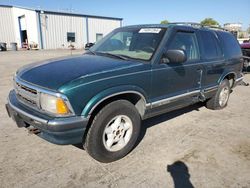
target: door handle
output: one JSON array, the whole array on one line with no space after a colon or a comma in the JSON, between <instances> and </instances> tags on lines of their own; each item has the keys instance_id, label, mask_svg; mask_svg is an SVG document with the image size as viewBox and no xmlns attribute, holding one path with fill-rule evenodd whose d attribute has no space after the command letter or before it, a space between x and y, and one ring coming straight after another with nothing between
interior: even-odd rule
<instances>
[{"instance_id":1,"label":"door handle","mask_svg":"<svg viewBox=\"0 0 250 188\"><path fill-rule=\"evenodd\" d=\"M201 87L202 78L203 70L199 68L198 70L197 68L197 73L199 74L198 81L199 87Z\"/></svg>"}]
</instances>

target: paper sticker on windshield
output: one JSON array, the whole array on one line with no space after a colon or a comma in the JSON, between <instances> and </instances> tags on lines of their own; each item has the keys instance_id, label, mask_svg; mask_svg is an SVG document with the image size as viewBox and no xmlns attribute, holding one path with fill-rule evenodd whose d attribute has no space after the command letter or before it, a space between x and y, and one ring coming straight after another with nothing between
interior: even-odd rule
<instances>
[{"instance_id":1,"label":"paper sticker on windshield","mask_svg":"<svg viewBox=\"0 0 250 188\"><path fill-rule=\"evenodd\" d=\"M158 33L162 30L159 28L144 28L140 29L139 33Z\"/></svg>"}]
</instances>

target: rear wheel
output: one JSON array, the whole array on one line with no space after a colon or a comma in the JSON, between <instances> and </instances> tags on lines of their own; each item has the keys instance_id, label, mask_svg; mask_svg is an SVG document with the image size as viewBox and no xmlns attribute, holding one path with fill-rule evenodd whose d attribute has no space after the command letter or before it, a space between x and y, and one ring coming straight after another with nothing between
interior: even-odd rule
<instances>
[{"instance_id":1,"label":"rear wheel","mask_svg":"<svg viewBox=\"0 0 250 188\"><path fill-rule=\"evenodd\" d=\"M229 81L226 79L224 79L219 86L219 87L216 94L210 99L206 102L206 107L213 110L217 110L222 109L227 106L228 101L231 90Z\"/></svg>"},{"instance_id":2,"label":"rear wheel","mask_svg":"<svg viewBox=\"0 0 250 188\"><path fill-rule=\"evenodd\" d=\"M129 153L132 149L135 144L138 137L139 136L141 120L138 112L134 105L128 101L124 100L119 100L111 103L106 106L96 115L88 132L85 143L85 147L88 153L95 159L101 162L111 162L119 159L123 157Z\"/></svg>"}]
</instances>

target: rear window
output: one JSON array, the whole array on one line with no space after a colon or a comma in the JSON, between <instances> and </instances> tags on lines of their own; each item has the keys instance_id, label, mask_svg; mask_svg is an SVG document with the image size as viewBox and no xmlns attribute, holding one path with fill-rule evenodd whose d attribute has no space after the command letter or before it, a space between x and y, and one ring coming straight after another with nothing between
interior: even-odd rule
<instances>
[{"instance_id":1,"label":"rear window","mask_svg":"<svg viewBox=\"0 0 250 188\"><path fill-rule=\"evenodd\" d=\"M235 37L230 33L229 32L225 32L217 31L218 36L222 44L224 52L226 57L230 59L232 58L239 57L242 55L241 49L239 44Z\"/></svg>"},{"instance_id":2,"label":"rear window","mask_svg":"<svg viewBox=\"0 0 250 188\"><path fill-rule=\"evenodd\" d=\"M202 38L202 41L201 46L203 54L203 58L208 60L221 58L223 56L222 51L222 50L219 45L217 38L216 38L214 33L210 31L200 31L200 34Z\"/></svg>"}]
</instances>

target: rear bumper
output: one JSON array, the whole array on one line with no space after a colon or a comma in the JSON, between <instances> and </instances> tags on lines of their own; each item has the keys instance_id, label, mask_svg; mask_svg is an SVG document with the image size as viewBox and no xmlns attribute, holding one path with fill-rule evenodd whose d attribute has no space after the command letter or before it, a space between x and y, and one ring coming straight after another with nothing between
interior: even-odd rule
<instances>
[{"instance_id":1,"label":"rear bumper","mask_svg":"<svg viewBox=\"0 0 250 188\"><path fill-rule=\"evenodd\" d=\"M16 123L18 127L25 127L29 129L30 127L34 127L38 136L52 143L57 144L63 145L68 144L74 144L81 143L86 127L88 123L88 119L79 116L60 118L55 118L47 116L29 108L20 103L17 99L14 91L11 91L8 98L8 102L6 105L6 109L8 113L9 117L11 117Z\"/></svg>"}]
</instances>

